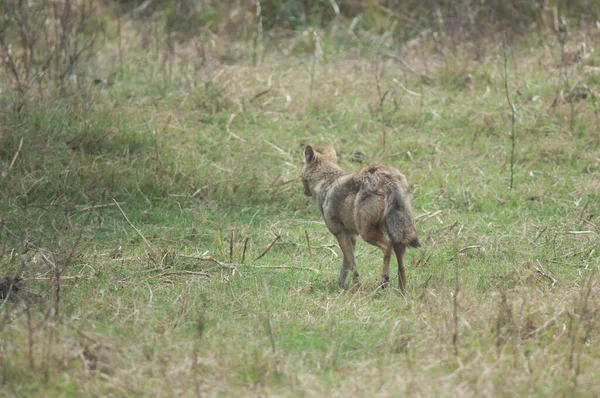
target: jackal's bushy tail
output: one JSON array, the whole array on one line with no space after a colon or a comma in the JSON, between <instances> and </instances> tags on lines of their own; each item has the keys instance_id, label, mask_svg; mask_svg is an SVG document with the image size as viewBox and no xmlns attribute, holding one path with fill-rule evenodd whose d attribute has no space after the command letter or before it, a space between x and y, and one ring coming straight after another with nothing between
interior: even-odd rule
<instances>
[{"instance_id":1,"label":"jackal's bushy tail","mask_svg":"<svg viewBox=\"0 0 600 398\"><path fill-rule=\"evenodd\" d=\"M389 189L387 193L387 200L385 217L386 229L392 243L401 243L415 248L421 246L416 230L413 224L411 201L409 192L403 192L402 187L397 184L393 184Z\"/></svg>"}]
</instances>

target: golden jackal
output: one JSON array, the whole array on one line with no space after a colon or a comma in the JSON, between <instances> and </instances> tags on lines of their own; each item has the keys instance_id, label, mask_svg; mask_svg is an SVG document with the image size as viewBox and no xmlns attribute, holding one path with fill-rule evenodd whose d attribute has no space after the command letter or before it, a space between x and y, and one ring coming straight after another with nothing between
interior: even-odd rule
<instances>
[{"instance_id":1,"label":"golden jackal","mask_svg":"<svg viewBox=\"0 0 600 398\"><path fill-rule=\"evenodd\" d=\"M311 146L306 146L304 153L302 176L304 194L313 197L324 218L325 223L330 232L336 237L343 254L343 262L339 278L339 284L344 287L348 271L353 271L353 279L356 283L359 275L356 267L354 254L357 234L367 242L380 248L384 255L380 281L383 287L389 282L389 266L392 247L396 255L398 263L398 278L400 290L405 293L406 279L404 263L404 256L407 246L420 247L418 236L413 224L413 218L410 189L406 177L393 167L382 165L366 167L352 174L343 171L337 163L336 151L331 146L321 152L315 152ZM383 231L387 232L390 240L386 239Z\"/></svg>"}]
</instances>

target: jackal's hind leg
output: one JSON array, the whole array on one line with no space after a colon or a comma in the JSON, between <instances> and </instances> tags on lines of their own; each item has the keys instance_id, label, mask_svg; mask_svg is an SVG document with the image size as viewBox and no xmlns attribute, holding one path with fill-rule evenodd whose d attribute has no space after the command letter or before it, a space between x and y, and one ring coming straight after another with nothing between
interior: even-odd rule
<instances>
[{"instance_id":1,"label":"jackal's hind leg","mask_svg":"<svg viewBox=\"0 0 600 398\"><path fill-rule=\"evenodd\" d=\"M405 293L406 289L406 278L404 260L404 255L406 251L407 247L405 244L399 243L394 243L393 248L397 258L398 264L398 278L399 286L403 294Z\"/></svg>"},{"instance_id":2,"label":"jackal's hind leg","mask_svg":"<svg viewBox=\"0 0 600 398\"><path fill-rule=\"evenodd\" d=\"M343 260L338 282L340 287L344 287L346 282L348 271L352 271L353 278L353 282L357 283L359 275L355 263L354 252L356 240L355 236L342 232L338 234L337 233L336 237L343 254Z\"/></svg>"},{"instance_id":3,"label":"jackal's hind leg","mask_svg":"<svg viewBox=\"0 0 600 398\"><path fill-rule=\"evenodd\" d=\"M389 282L389 266L391 258L392 245L390 243L386 238L382 231L377 229L371 229L362 236L366 242L378 247L381 249L384 255L380 278L380 286L385 287Z\"/></svg>"}]
</instances>

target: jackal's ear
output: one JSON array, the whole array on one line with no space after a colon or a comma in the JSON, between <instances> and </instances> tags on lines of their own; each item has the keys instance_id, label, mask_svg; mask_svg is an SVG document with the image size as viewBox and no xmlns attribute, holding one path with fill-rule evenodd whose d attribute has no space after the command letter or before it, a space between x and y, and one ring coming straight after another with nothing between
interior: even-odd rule
<instances>
[{"instance_id":1,"label":"jackal's ear","mask_svg":"<svg viewBox=\"0 0 600 398\"><path fill-rule=\"evenodd\" d=\"M306 163L310 163L315 161L315 153L312 147L310 146L306 146L304 153Z\"/></svg>"},{"instance_id":2,"label":"jackal's ear","mask_svg":"<svg viewBox=\"0 0 600 398\"><path fill-rule=\"evenodd\" d=\"M335 150L332 145L328 145L323 151L322 154L329 159L333 161L337 161L337 155Z\"/></svg>"}]
</instances>

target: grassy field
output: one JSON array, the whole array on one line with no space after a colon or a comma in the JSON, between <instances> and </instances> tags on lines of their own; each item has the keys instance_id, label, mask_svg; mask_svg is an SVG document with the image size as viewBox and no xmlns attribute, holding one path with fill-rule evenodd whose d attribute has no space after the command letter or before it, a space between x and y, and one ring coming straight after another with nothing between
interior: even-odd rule
<instances>
[{"instance_id":1,"label":"grassy field","mask_svg":"<svg viewBox=\"0 0 600 398\"><path fill-rule=\"evenodd\" d=\"M468 45L439 49L428 37L418 37L399 48L389 37L356 31L341 38L328 30L288 32L285 37L235 42L216 36L172 47L141 22L109 24L105 42L68 93L31 96L19 111L11 110L10 73L4 69L0 150L0 274L24 277L26 292L0 303L0 391L6 396L468 396L598 396L600 392L600 284L600 137L596 99L600 90L600 42L596 29L571 32L562 50L557 36L529 34L505 47L493 40L482 42L476 57ZM400 168L412 185L417 228L423 247L407 253L407 297L396 288L378 289L381 252L359 240L356 259L363 283L356 289L340 289L336 284L342 255L311 200L303 196L299 176L303 147L309 144L317 147L334 144L343 167L350 171L378 161ZM391 280L397 281L393 262Z\"/></svg>"}]
</instances>

